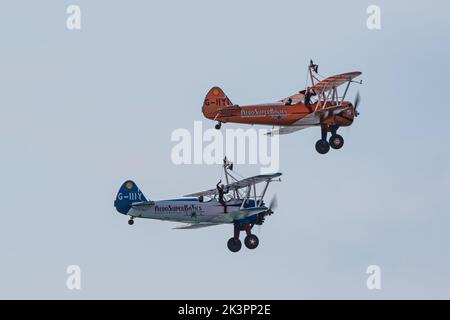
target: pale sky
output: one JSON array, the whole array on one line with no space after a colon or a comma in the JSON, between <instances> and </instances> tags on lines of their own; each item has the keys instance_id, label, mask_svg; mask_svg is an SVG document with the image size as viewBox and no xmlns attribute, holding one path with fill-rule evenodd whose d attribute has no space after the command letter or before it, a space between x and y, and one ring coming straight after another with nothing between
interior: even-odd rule
<instances>
[{"instance_id":1,"label":"pale sky","mask_svg":"<svg viewBox=\"0 0 450 320\"><path fill-rule=\"evenodd\" d=\"M56 1L5 1L0 2L0 146L2 151L0 223L0 298L28 298L267 299L354 298L362 299L401 298L450 298L449 199L450 182L449 109L446 103L450 72L449 1L251 1ZM132 177L149 199L165 199L214 187L222 172L218 165L175 165L170 161L171 133L178 128L192 129L195 120L203 120L204 128L211 128L215 123L202 118L201 107L205 95L211 86L220 85L234 103L243 104L275 101L304 88L307 64L311 58L319 64L319 73L327 75L356 70L362 71L360 116L351 128L341 130L346 146L323 157L313 149L321 130L313 128L280 138L280 168L284 181L271 187L268 197L278 195L279 209L256 231L261 245L254 251L229 252L225 243L232 235L232 225L194 230L172 230L173 223L138 219L132 228L112 205L121 182ZM66 27L66 8L70 3L81 6L81 30L69 31ZM382 289L370 291L366 286L366 267L377 264L381 268ZM66 289L66 267L80 265L82 289L76 292ZM366 8L373 3L381 7L381 30L368 30ZM247 176L259 173L258 165L237 166L239 173ZM226 128L243 127L227 123Z\"/></svg>"}]
</instances>

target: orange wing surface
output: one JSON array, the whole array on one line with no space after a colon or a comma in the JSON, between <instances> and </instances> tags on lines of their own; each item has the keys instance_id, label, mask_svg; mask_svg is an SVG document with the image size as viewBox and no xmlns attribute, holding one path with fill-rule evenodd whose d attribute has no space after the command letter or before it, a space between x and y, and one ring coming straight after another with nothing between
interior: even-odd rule
<instances>
[{"instance_id":1,"label":"orange wing surface","mask_svg":"<svg viewBox=\"0 0 450 320\"><path fill-rule=\"evenodd\" d=\"M347 82L352 80L362 74L361 72L357 71L353 72L350 72L332 76L325 79L315 84L312 88L316 93L321 93L330 90L335 87L337 87Z\"/></svg>"}]
</instances>

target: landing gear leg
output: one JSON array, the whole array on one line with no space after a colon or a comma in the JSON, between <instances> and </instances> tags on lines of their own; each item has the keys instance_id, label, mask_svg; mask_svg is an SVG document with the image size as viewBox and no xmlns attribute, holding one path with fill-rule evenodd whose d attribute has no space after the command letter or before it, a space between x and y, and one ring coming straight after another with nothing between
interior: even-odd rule
<instances>
[{"instance_id":1,"label":"landing gear leg","mask_svg":"<svg viewBox=\"0 0 450 320\"><path fill-rule=\"evenodd\" d=\"M215 125L215 129L220 130L221 128L222 123L220 121Z\"/></svg>"},{"instance_id":2,"label":"landing gear leg","mask_svg":"<svg viewBox=\"0 0 450 320\"><path fill-rule=\"evenodd\" d=\"M228 240L228 241L227 245L229 250L233 252L237 252L241 249L242 245L242 244L239 238L240 232L240 231L239 227L235 225L234 228L234 236Z\"/></svg>"},{"instance_id":3,"label":"landing gear leg","mask_svg":"<svg viewBox=\"0 0 450 320\"><path fill-rule=\"evenodd\" d=\"M316 143L315 147L317 152L321 154L325 154L329 151L330 147L329 143L327 141L327 133L328 131L326 126L322 126L321 128L321 132L322 138L316 142Z\"/></svg>"},{"instance_id":4,"label":"landing gear leg","mask_svg":"<svg viewBox=\"0 0 450 320\"><path fill-rule=\"evenodd\" d=\"M131 225L135 224L134 223L134 217L130 217L129 221L128 219L128 224Z\"/></svg>"},{"instance_id":5,"label":"landing gear leg","mask_svg":"<svg viewBox=\"0 0 450 320\"><path fill-rule=\"evenodd\" d=\"M253 226L248 224L244 226L246 233L247 234L244 241L245 245L248 249L253 249L257 248L258 244L259 244L259 240L257 236L253 234L251 234L251 230Z\"/></svg>"}]
</instances>

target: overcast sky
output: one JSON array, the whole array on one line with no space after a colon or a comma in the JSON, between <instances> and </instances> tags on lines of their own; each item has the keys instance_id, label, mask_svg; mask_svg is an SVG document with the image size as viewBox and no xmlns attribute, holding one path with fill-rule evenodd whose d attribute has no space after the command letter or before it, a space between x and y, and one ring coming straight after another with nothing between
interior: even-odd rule
<instances>
[{"instance_id":1,"label":"overcast sky","mask_svg":"<svg viewBox=\"0 0 450 320\"><path fill-rule=\"evenodd\" d=\"M448 1L225 1L49 1L0 1L0 147L1 151L0 298L103 298L198 299L235 298L258 299L349 298L450 298L449 202L450 178L450 110L448 105L450 10ZM235 104L272 102L304 88L308 59L315 59L322 75L358 70L362 72L360 116L351 128L341 130L346 146L323 157L313 149L321 130L313 128L280 138L280 171L284 174L282 183L271 185L268 197L278 194L279 208L261 228L254 228L260 240L259 249L230 253L225 244L232 235L232 225L195 230L172 230L173 223L138 219L133 227L112 207L117 191L124 179L133 178L149 199L161 199L212 188L220 177L220 165L174 165L171 160L171 133L178 128L193 129L194 120L202 120L206 129L215 125L201 116L201 105L209 88L219 84ZM66 6L74 3L81 7L81 30L69 31L66 27ZM382 290L366 289L366 267L378 264L382 273ZM66 268L70 265L81 266L81 291L66 289ZM381 30L368 30L366 8L373 3L381 7ZM237 166L239 173L247 176L259 173L258 165ZM225 128L238 128L242 126L226 124ZM355 87L348 95L353 100Z\"/></svg>"}]
</instances>

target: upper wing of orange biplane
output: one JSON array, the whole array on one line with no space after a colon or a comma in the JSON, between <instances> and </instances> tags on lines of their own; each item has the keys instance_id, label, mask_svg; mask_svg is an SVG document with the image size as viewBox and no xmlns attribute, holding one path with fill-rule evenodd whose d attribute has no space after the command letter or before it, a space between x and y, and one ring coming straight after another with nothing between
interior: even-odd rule
<instances>
[{"instance_id":1,"label":"upper wing of orange biplane","mask_svg":"<svg viewBox=\"0 0 450 320\"><path fill-rule=\"evenodd\" d=\"M357 71L353 72L350 72L332 76L325 79L317 83L313 86L311 88L317 93L315 94L320 94L324 92L332 89L350 81L362 74L361 72Z\"/></svg>"},{"instance_id":2,"label":"upper wing of orange biplane","mask_svg":"<svg viewBox=\"0 0 450 320\"><path fill-rule=\"evenodd\" d=\"M346 105L335 106L323 109L310 113L301 119L295 122L289 126L281 127L273 130L268 134L273 135L277 135L288 134L300 130L310 127L319 125L321 124L321 120L339 113L349 106Z\"/></svg>"}]
</instances>

